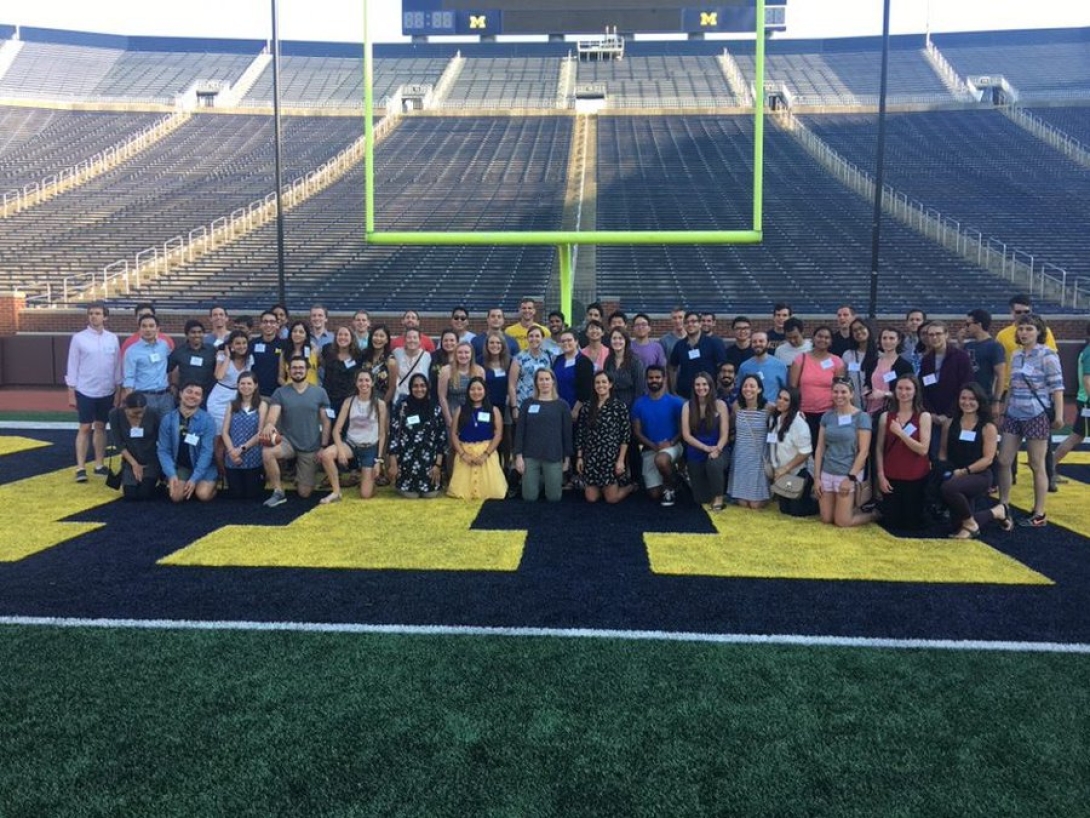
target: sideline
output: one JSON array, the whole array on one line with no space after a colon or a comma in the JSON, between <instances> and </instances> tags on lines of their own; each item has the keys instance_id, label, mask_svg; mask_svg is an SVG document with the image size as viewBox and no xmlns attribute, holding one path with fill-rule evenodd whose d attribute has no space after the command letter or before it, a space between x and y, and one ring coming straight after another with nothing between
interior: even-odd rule
<instances>
[{"instance_id":1,"label":"sideline","mask_svg":"<svg viewBox=\"0 0 1090 818\"><path fill-rule=\"evenodd\" d=\"M967 640L890 639L828 636L735 634L630 630L567 629L511 627L379 625L371 624L335 623L170 620L158 619L65 618L0 616L0 626L33 626L63 628L95 628L110 629L287 632L350 634L380 634L422 636L471 636L529 638L536 637L603 639L749 645L779 645L810 647L845 647L891 649L924 649L1026 653L1090 654L1090 644L1079 643L1030 642Z\"/></svg>"}]
</instances>

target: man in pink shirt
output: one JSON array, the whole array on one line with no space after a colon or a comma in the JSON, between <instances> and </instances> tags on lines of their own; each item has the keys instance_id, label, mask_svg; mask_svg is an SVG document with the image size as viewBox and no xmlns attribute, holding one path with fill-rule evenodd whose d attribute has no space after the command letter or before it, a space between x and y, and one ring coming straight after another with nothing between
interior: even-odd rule
<instances>
[{"instance_id":1,"label":"man in pink shirt","mask_svg":"<svg viewBox=\"0 0 1090 818\"><path fill-rule=\"evenodd\" d=\"M78 411L79 425L76 438L76 482L87 482L86 462L89 441L93 449L94 473L99 476L105 476L108 470L104 464L106 440L105 427L109 411L115 404L117 388L121 381L121 354L117 335L104 329L109 310L100 302L93 302L87 306L88 327L73 336L69 349L66 376L69 405Z\"/></svg>"}]
</instances>

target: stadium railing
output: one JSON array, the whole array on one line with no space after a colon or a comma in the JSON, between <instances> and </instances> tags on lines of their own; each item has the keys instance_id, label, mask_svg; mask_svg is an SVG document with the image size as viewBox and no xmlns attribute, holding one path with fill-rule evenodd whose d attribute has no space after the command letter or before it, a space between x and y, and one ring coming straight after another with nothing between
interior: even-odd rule
<instances>
[{"instance_id":1,"label":"stadium railing","mask_svg":"<svg viewBox=\"0 0 1090 818\"><path fill-rule=\"evenodd\" d=\"M1018 285L1023 291L1058 301L1061 306L1076 305L1079 279L1073 279L1074 288L1069 287L1069 276L1066 270L1048 262L1038 261L1035 257L992 237L986 237L979 231L963 227L959 222L885 184L882 195L883 210L897 220L964 258ZM792 132L816 159L844 184L866 198L874 199L875 185L873 177L847 160L814 133L789 111L780 111L780 123Z\"/></svg>"},{"instance_id":2,"label":"stadium railing","mask_svg":"<svg viewBox=\"0 0 1090 818\"><path fill-rule=\"evenodd\" d=\"M72 188L76 187L127 160L173 131L190 118L190 114L186 112L177 112L162 119L130 138L106 149L79 163L47 176L38 182L26 185L23 189L5 192L0 200L0 218L18 213Z\"/></svg>"}]
</instances>

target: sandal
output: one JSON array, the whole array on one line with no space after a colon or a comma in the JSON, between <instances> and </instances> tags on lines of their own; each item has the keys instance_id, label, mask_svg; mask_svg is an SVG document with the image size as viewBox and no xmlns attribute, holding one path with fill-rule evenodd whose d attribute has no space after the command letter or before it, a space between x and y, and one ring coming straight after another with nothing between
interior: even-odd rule
<instances>
[{"instance_id":1,"label":"sandal","mask_svg":"<svg viewBox=\"0 0 1090 818\"><path fill-rule=\"evenodd\" d=\"M717 512L721 512L724 508L724 502L718 502L711 505L711 510Z\"/></svg>"},{"instance_id":2,"label":"sandal","mask_svg":"<svg viewBox=\"0 0 1090 818\"><path fill-rule=\"evenodd\" d=\"M319 501L319 504L325 505L335 503L341 501L342 497L342 493L331 493Z\"/></svg>"},{"instance_id":3,"label":"sandal","mask_svg":"<svg viewBox=\"0 0 1090 818\"><path fill-rule=\"evenodd\" d=\"M1014 521L1012 518L1009 506L1006 504L1000 504L992 509L992 515L999 524L1001 530L1008 532L1014 531ZM1001 512L1002 516L997 516L997 509Z\"/></svg>"},{"instance_id":4,"label":"sandal","mask_svg":"<svg viewBox=\"0 0 1090 818\"><path fill-rule=\"evenodd\" d=\"M1018 520L1017 525L1021 527L1034 528L1038 528L1047 526L1047 519L1044 513L1034 515L1025 517Z\"/></svg>"},{"instance_id":5,"label":"sandal","mask_svg":"<svg viewBox=\"0 0 1090 818\"><path fill-rule=\"evenodd\" d=\"M949 535L949 539L962 540L977 539L982 535L979 526L975 529L970 529L964 526L963 526L956 532Z\"/></svg>"}]
</instances>

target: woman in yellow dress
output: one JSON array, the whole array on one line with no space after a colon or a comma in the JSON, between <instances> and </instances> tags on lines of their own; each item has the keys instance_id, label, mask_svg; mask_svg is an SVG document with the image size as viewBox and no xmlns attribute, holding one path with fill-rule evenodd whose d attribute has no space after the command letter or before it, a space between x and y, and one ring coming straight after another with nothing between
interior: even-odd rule
<instances>
[{"instance_id":1,"label":"woman in yellow dress","mask_svg":"<svg viewBox=\"0 0 1090 818\"><path fill-rule=\"evenodd\" d=\"M488 398L484 379L475 375L468 381L465 404L456 410L451 428L451 438L454 455L454 466L447 493L451 497L463 499L502 499L506 496L507 485L497 452L503 437L503 421L499 410L492 405Z\"/></svg>"}]
</instances>

